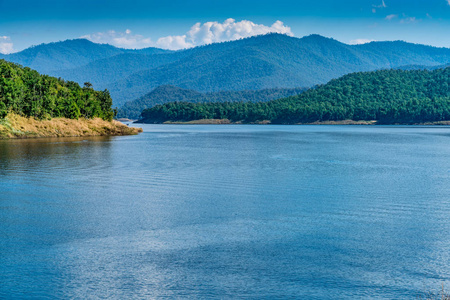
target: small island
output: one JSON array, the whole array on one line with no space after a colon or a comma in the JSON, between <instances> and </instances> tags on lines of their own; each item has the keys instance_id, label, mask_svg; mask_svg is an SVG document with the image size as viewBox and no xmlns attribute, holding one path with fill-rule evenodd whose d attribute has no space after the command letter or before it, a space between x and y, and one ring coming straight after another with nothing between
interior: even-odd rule
<instances>
[{"instance_id":1,"label":"small island","mask_svg":"<svg viewBox=\"0 0 450 300\"><path fill-rule=\"evenodd\" d=\"M93 89L91 84L86 82L83 87L74 82L40 74L36 71L4 60L0 60L0 139L15 138L92 136L119 135L131 135L143 132L141 128L129 127L120 122L113 120L116 111L112 109L112 100L108 91L97 91Z\"/></svg>"}]
</instances>

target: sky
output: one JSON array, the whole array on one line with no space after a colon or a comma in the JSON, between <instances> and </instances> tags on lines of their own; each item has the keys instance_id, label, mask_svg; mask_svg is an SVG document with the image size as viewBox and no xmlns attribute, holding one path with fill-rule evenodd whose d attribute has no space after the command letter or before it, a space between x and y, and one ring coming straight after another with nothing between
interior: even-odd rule
<instances>
[{"instance_id":1,"label":"sky","mask_svg":"<svg viewBox=\"0 0 450 300\"><path fill-rule=\"evenodd\" d=\"M83 37L98 43L105 43L124 48L133 48L156 47L167 49L182 49L210 43L237 39L272 32L277 32L297 37L301 37L312 34L319 34L349 44L363 43L371 41L400 40L442 47L450 47L450 0L342 0L338 1L326 0L315 1L291 0L196 0L64 0L0 0L0 53L6 54L20 51L33 45Z\"/></svg>"}]
</instances>

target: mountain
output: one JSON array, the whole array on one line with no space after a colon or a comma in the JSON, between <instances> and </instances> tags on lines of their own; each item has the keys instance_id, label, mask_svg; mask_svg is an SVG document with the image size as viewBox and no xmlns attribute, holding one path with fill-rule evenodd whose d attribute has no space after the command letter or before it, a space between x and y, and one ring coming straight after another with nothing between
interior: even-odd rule
<instances>
[{"instance_id":1,"label":"mountain","mask_svg":"<svg viewBox=\"0 0 450 300\"><path fill-rule=\"evenodd\" d=\"M109 83L125 78L137 72L155 68L163 65L177 61L182 55L182 53L175 55L159 54L122 53L117 55L93 61L85 65L70 69L51 72L63 78L68 78L79 83L84 83L87 79L95 86L102 89L110 87Z\"/></svg>"},{"instance_id":2,"label":"mountain","mask_svg":"<svg viewBox=\"0 0 450 300\"><path fill-rule=\"evenodd\" d=\"M183 88L206 92L226 90L254 90L268 88L289 88L319 84L352 72L368 71L386 68L393 68L408 64L439 65L450 62L450 49L438 48L401 42L386 42L357 46L346 45L335 40L316 35L305 37L300 39L277 34L271 34L237 41L205 46L185 51L189 55L174 62L148 70L139 71L130 76L107 85L117 103L136 97L159 85L171 84ZM407 54L402 57L402 50Z\"/></svg>"},{"instance_id":3,"label":"mountain","mask_svg":"<svg viewBox=\"0 0 450 300\"><path fill-rule=\"evenodd\" d=\"M106 45L97 45L85 40L75 40L38 46L10 55L6 59L16 61L26 66L32 66L42 72L48 72L52 75L75 81L81 84L87 81L94 83L96 88L109 90L114 100L114 105L119 106L128 101L136 99L162 85L170 85L202 92L256 90L272 88L284 88L307 87L325 83L348 73L395 68L411 65L417 65L429 67L450 64L450 49L419 45L399 41L389 42L374 42L362 45L348 45L335 40L317 35L298 38L277 34L269 34L235 41L213 44L180 51L167 51L155 49L139 50L125 50Z\"/></svg>"},{"instance_id":4,"label":"mountain","mask_svg":"<svg viewBox=\"0 0 450 300\"><path fill-rule=\"evenodd\" d=\"M127 102L118 110L118 117L123 118L138 119L144 109L150 108L158 104L162 104L175 101L182 102L200 103L215 102L264 102L290 96L296 95L306 90L306 88L280 89L268 89L252 91L227 91L207 93L202 93L191 90L179 88L174 86L167 85L158 87L149 93L136 100Z\"/></svg>"},{"instance_id":5,"label":"mountain","mask_svg":"<svg viewBox=\"0 0 450 300\"><path fill-rule=\"evenodd\" d=\"M228 119L235 122L251 123L266 120L276 124L289 124L331 121L354 120L376 121L380 124L409 124L429 122L450 121L450 68L431 71L425 70L406 71L400 70L384 70L372 72L353 73L331 81L327 84L309 90L299 95L272 101L260 103L198 103L174 102L156 106L143 111L141 123L161 123L167 121L189 121L201 119Z\"/></svg>"},{"instance_id":6,"label":"mountain","mask_svg":"<svg viewBox=\"0 0 450 300\"><path fill-rule=\"evenodd\" d=\"M31 68L43 73L59 76L58 71L83 66L94 61L111 57L125 53L134 53L150 55L170 52L168 51L156 48L150 48L138 50L132 50L117 48L113 46L105 44L97 44L85 39L76 39L40 45L31 47L19 52L0 57L8 61L17 63ZM89 81L89 78L81 82Z\"/></svg>"}]
</instances>

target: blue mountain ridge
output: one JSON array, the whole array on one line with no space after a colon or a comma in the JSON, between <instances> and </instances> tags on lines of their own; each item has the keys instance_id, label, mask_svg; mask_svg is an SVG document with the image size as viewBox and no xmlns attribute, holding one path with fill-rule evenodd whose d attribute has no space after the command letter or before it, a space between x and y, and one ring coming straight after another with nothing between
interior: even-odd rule
<instances>
[{"instance_id":1,"label":"blue mountain ridge","mask_svg":"<svg viewBox=\"0 0 450 300\"><path fill-rule=\"evenodd\" d=\"M4 58L33 68L43 73L82 83L88 81L93 83L96 89L108 89L113 97L114 105L120 106L127 101L136 99L163 85L170 85L201 92L233 91L306 87L322 84L346 74L357 72L413 66L433 67L450 64L450 49L408 43L400 41L386 42L373 42L362 45L347 45L336 40L318 35L312 35L301 38L291 37L279 34L269 34L229 42L217 43L179 51L169 51L153 48L134 50L121 49L108 45L95 44L86 40L73 40L36 46L14 54L4 56Z\"/></svg>"}]
</instances>

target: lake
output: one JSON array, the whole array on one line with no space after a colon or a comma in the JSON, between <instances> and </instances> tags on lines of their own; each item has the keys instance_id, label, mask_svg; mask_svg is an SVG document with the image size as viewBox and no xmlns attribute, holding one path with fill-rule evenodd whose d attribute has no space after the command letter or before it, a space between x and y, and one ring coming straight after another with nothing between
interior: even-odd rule
<instances>
[{"instance_id":1,"label":"lake","mask_svg":"<svg viewBox=\"0 0 450 300\"><path fill-rule=\"evenodd\" d=\"M144 132L138 136L20 140L0 141L0 298L104 298L113 299L136 298L266 298L346 299L363 298L414 299L429 292L439 292L443 283L450 291L450 127L383 126L142 125Z\"/></svg>"}]
</instances>

